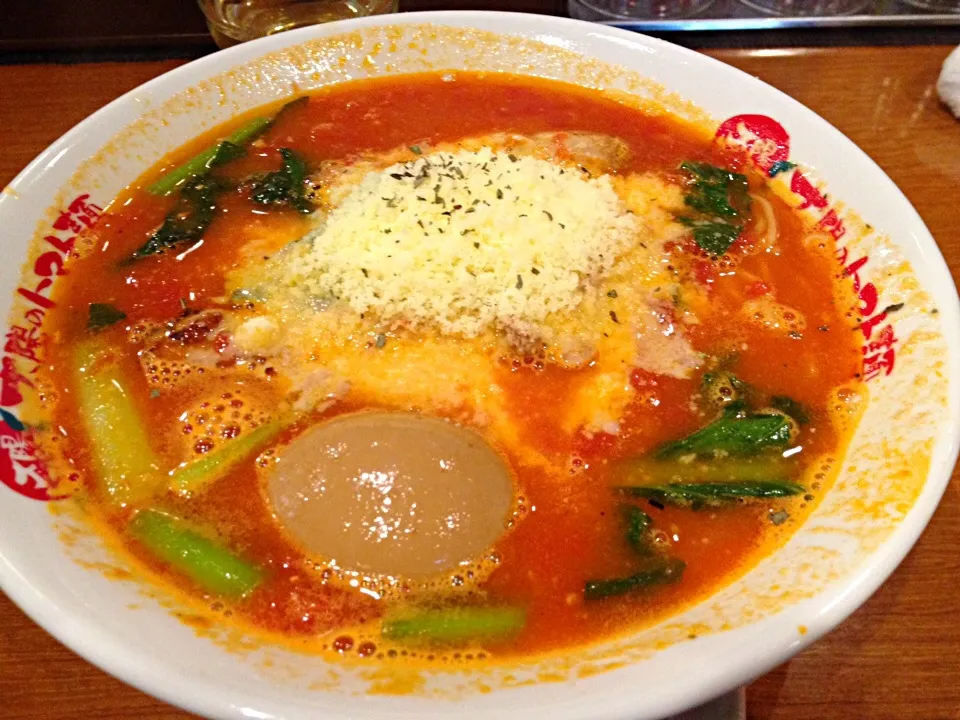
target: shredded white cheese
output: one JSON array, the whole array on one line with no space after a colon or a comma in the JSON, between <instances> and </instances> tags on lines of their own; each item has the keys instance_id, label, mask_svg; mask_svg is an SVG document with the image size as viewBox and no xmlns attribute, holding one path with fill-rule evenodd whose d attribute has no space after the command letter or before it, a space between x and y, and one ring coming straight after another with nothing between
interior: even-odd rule
<instances>
[{"instance_id":1,"label":"shredded white cheese","mask_svg":"<svg viewBox=\"0 0 960 720\"><path fill-rule=\"evenodd\" d=\"M285 280L317 297L339 299L357 313L374 313L385 321L399 321L411 327L434 325L444 332L473 337L491 328L504 327L531 331L550 314L574 310L592 285L609 272L618 257L638 241L640 226L613 189L609 175L593 178L576 169L532 157L520 157L486 148L478 151L439 152L370 173L341 196L321 227L307 238L308 250L292 254Z\"/></svg>"}]
</instances>

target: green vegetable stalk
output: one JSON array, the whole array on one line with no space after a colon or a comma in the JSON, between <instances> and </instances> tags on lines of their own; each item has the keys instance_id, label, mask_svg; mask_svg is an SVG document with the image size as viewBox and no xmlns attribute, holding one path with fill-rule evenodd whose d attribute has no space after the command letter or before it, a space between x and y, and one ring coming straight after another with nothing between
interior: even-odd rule
<instances>
[{"instance_id":1,"label":"green vegetable stalk","mask_svg":"<svg viewBox=\"0 0 960 720\"><path fill-rule=\"evenodd\" d=\"M189 180L205 175L213 168L245 154L244 146L264 132L274 122L270 118L258 117L232 133L223 140L208 148L181 165L167 172L146 189L153 195L168 195Z\"/></svg>"},{"instance_id":2,"label":"green vegetable stalk","mask_svg":"<svg viewBox=\"0 0 960 720\"><path fill-rule=\"evenodd\" d=\"M129 392L130 384L119 368L114 364L102 363L98 345L93 341L78 346L73 359L73 368L80 408L93 451L93 463L100 483L108 497L119 503L134 503L149 497L161 481L160 464L149 443L148 435Z\"/></svg>"},{"instance_id":3,"label":"green vegetable stalk","mask_svg":"<svg viewBox=\"0 0 960 720\"><path fill-rule=\"evenodd\" d=\"M656 551L653 545L651 533L653 526L653 522L649 515L634 505L627 504L622 506L623 519L626 527L626 539L630 547L640 556L650 555Z\"/></svg>"},{"instance_id":4,"label":"green vegetable stalk","mask_svg":"<svg viewBox=\"0 0 960 720\"><path fill-rule=\"evenodd\" d=\"M437 644L455 644L475 641L504 639L519 633L525 625L526 613L523 609L508 607L461 607L438 610L424 610L396 616L385 620L382 627L382 636L391 640L412 641Z\"/></svg>"},{"instance_id":5,"label":"green vegetable stalk","mask_svg":"<svg viewBox=\"0 0 960 720\"><path fill-rule=\"evenodd\" d=\"M262 425L245 435L227 442L223 447L192 462L183 465L171 472L168 487L172 491L183 494L195 493L222 477L240 462L264 445L276 437L291 424L291 420L285 417Z\"/></svg>"},{"instance_id":6,"label":"green vegetable stalk","mask_svg":"<svg viewBox=\"0 0 960 720\"><path fill-rule=\"evenodd\" d=\"M231 597L242 597L253 591L263 581L263 573L256 567L227 549L190 528L181 520L164 512L148 509L139 512L129 524L129 530L140 543L158 558L189 577L206 590L217 595Z\"/></svg>"},{"instance_id":7,"label":"green vegetable stalk","mask_svg":"<svg viewBox=\"0 0 960 720\"><path fill-rule=\"evenodd\" d=\"M695 509L705 506L716 506L743 499L771 499L788 497L801 494L806 491L798 484L786 481L743 481L726 483L671 483L664 485L629 487L629 493L635 496L655 499L665 504L684 506L691 506Z\"/></svg>"},{"instance_id":8,"label":"green vegetable stalk","mask_svg":"<svg viewBox=\"0 0 960 720\"><path fill-rule=\"evenodd\" d=\"M795 472L797 464L777 453L760 455L751 458L736 457L700 459L684 462L674 459L659 460L644 458L625 461L616 468L616 485L623 488L665 484L675 482L698 483L726 483L752 481L783 481L789 479Z\"/></svg>"},{"instance_id":9,"label":"green vegetable stalk","mask_svg":"<svg viewBox=\"0 0 960 720\"><path fill-rule=\"evenodd\" d=\"M587 600L596 600L635 592L659 585L676 582L682 578L686 563L678 559L665 557L660 560L631 575L619 578L596 580L591 580L586 583L583 597Z\"/></svg>"}]
</instances>

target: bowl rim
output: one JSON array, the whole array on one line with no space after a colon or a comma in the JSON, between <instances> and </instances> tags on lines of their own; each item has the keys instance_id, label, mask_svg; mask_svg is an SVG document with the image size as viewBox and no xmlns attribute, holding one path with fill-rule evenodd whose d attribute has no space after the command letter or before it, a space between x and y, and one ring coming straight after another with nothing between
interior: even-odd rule
<instances>
[{"instance_id":1,"label":"bowl rim","mask_svg":"<svg viewBox=\"0 0 960 720\"><path fill-rule=\"evenodd\" d=\"M554 28L577 26L597 37L626 45L627 40L707 64L722 66L722 72L738 74L762 93L778 96L802 116L805 124L812 125L870 166L877 180L900 197L906 217L903 222L920 230L914 238L924 249L927 271L934 274L930 284L951 300L940 304L942 332L953 348L960 347L960 302L952 276L932 235L906 196L877 164L849 138L805 105L753 76L713 58L666 41L622 29L569 18L512 12L451 10L371 16L306 27L255 40L201 57L153 78L113 100L67 131L34 159L7 186L16 191L79 139L98 132L98 122L132 101L137 94L156 90L166 96L181 89L181 80L208 66L229 67L310 40L377 26L430 24L475 27L478 19L503 21L494 32L503 35L523 34L516 26L537 23L547 35ZM794 632L766 627L761 645L722 668L702 669L696 682L685 688L679 688L657 706L657 712L674 713L709 700L760 675L806 647L836 627L865 602L894 571L919 538L939 504L960 451L960 395L952 393L947 407L954 423L940 430L934 443L940 459L931 463L923 488L906 516L857 569L793 609L809 630L799 638ZM54 600L38 591L0 550L0 588L29 618L78 655L121 680L154 697L205 716L267 719L288 717L241 706L203 681L175 675L168 668L152 667L123 641L108 637L70 613L65 614ZM639 714L637 694L621 693L619 697L600 706L590 705L590 716L609 720L630 720ZM556 720L573 720L589 716L579 712L589 706L578 704L568 710L551 705ZM960 359L955 351L949 359L949 382L954 386L960 376ZM465 719L491 717L484 711L470 710L469 703L459 703L457 713ZM497 712L500 718L525 718L523 707ZM10 199L4 194L0 196L0 209ZM371 709L368 717L388 717ZM751 625L769 624L769 617Z\"/></svg>"}]
</instances>

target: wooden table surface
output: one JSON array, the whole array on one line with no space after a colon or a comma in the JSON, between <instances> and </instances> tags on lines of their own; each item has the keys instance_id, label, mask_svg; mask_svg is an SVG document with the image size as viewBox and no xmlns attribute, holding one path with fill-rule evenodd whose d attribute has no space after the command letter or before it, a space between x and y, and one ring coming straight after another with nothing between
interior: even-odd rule
<instances>
[{"instance_id":1,"label":"wooden table surface","mask_svg":"<svg viewBox=\"0 0 960 720\"><path fill-rule=\"evenodd\" d=\"M960 486L955 479L925 534L891 579L837 631L749 686L747 715L755 720L960 720ZM906 193L938 241L956 280L960 273L960 125L937 101L934 84L949 47L908 47L717 51L709 54L760 77L818 112L869 153ZM128 687L80 659L31 622L7 599L0 595L0 717L47 720L73 718L185 718L189 716ZM0 186L6 183L41 150L77 122L118 95L182 63L164 62L0 66L0 127L4 141L0 159Z\"/></svg>"}]
</instances>

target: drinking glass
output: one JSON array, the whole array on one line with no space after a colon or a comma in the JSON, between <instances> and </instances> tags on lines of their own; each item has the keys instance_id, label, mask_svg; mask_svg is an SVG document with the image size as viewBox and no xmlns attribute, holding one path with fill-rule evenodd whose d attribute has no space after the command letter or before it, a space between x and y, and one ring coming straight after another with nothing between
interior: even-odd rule
<instances>
[{"instance_id":1,"label":"drinking glass","mask_svg":"<svg viewBox=\"0 0 960 720\"><path fill-rule=\"evenodd\" d=\"M568 11L571 17L586 20L638 20L680 18L696 15L713 5L714 0L568 0Z\"/></svg>"},{"instance_id":2,"label":"drinking glass","mask_svg":"<svg viewBox=\"0 0 960 720\"><path fill-rule=\"evenodd\" d=\"M908 4L922 10L937 12L956 13L960 13L960 0L903 0Z\"/></svg>"},{"instance_id":3,"label":"drinking glass","mask_svg":"<svg viewBox=\"0 0 960 720\"><path fill-rule=\"evenodd\" d=\"M245 41L299 27L338 20L393 12L397 10L398 0L199 0L199 4L206 18L212 37L219 47L228 47Z\"/></svg>"},{"instance_id":4,"label":"drinking glass","mask_svg":"<svg viewBox=\"0 0 960 720\"><path fill-rule=\"evenodd\" d=\"M870 0L739 0L745 5L766 14L782 16L831 16L856 14L866 9L874 3Z\"/></svg>"}]
</instances>

